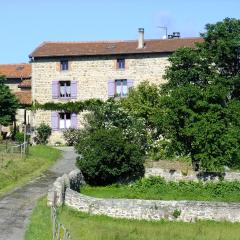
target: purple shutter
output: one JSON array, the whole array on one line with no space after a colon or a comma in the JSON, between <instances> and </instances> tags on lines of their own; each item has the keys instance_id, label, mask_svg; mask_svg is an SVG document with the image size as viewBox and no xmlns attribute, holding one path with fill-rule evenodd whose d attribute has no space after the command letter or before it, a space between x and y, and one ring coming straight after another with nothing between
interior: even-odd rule
<instances>
[{"instance_id":1,"label":"purple shutter","mask_svg":"<svg viewBox=\"0 0 240 240\"><path fill-rule=\"evenodd\" d=\"M77 97L77 81L71 81L71 97L72 99L76 99Z\"/></svg>"},{"instance_id":2,"label":"purple shutter","mask_svg":"<svg viewBox=\"0 0 240 240\"><path fill-rule=\"evenodd\" d=\"M51 124L52 130L58 130L59 128L59 114L56 112L52 112L51 115Z\"/></svg>"},{"instance_id":3,"label":"purple shutter","mask_svg":"<svg viewBox=\"0 0 240 240\"><path fill-rule=\"evenodd\" d=\"M59 82L57 81L52 81L52 97L53 99L57 99L59 96Z\"/></svg>"},{"instance_id":4,"label":"purple shutter","mask_svg":"<svg viewBox=\"0 0 240 240\"><path fill-rule=\"evenodd\" d=\"M128 89L133 87L134 83L134 81L132 80L127 80L127 83Z\"/></svg>"},{"instance_id":5,"label":"purple shutter","mask_svg":"<svg viewBox=\"0 0 240 240\"><path fill-rule=\"evenodd\" d=\"M108 83L108 97L114 97L115 93L115 81L113 80L109 80Z\"/></svg>"},{"instance_id":6,"label":"purple shutter","mask_svg":"<svg viewBox=\"0 0 240 240\"><path fill-rule=\"evenodd\" d=\"M76 113L72 113L71 116L71 127L73 128L77 128L77 114Z\"/></svg>"}]
</instances>

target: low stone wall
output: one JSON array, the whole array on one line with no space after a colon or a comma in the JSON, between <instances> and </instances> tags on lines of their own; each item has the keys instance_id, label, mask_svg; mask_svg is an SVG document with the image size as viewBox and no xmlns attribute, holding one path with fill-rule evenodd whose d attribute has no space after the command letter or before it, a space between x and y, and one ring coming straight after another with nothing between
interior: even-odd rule
<instances>
[{"instance_id":1,"label":"low stone wall","mask_svg":"<svg viewBox=\"0 0 240 240\"><path fill-rule=\"evenodd\" d=\"M86 213L100 215L106 215L111 217L120 218L134 219L157 220L164 219L172 221L172 220L176 220L188 222L193 222L197 220L210 220L221 221L240 222L240 204L236 203L211 202L189 201L166 201L150 200L128 199L104 199L89 197L67 188L65 196L65 205Z\"/></svg>"},{"instance_id":2,"label":"low stone wall","mask_svg":"<svg viewBox=\"0 0 240 240\"><path fill-rule=\"evenodd\" d=\"M52 187L48 193L48 206L60 206L64 203L65 205L86 213L100 215L106 215L111 217L133 219L156 220L165 219L170 221L175 220L189 222L193 222L197 220L210 220L221 221L240 222L240 203L211 202L193 201L171 201L153 200L131 199L105 199L89 197L79 193L80 186L85 183L83 176L80 170L75 170L67 174L65 174L61 177L57 178ZM177 175L176 173L171 175L165 171L161 172L161 169L157 169L158 171L149 172L147 169L146 175L149 176L160 176L170 181L185 180L197 180L194 178L182 178L186 176Z\"/></svg>"},{"instance_id":3,"label":"low stone wall","mask_svg":"<svg viewBox=\"0 0 240 240\"><path fill-rule=\"evenodd\" d=\"M179 170L164 169L158 168L146 168L145 171L145 177L156 176L164 178L167 181L200 181L198 180L207 181L217 181L220 179L226 181L240 181L240 173L236 172L215 173L211 173L193 172L186 174Z\"/></svg>"},{"instance_id":4,"label":"low stone wall","mask_svg":"<svg viewBox=\"0 0 240 240\"><path fill-rule=\"evenodd\" d=\"M47 202L48 206L62 206L64 202L65 198L65 193L67 188L69 188L73 190L78 191L80 190L80 186L85 183L84 180L83 176L80 170L77 169L72 171L68 174L65 174L62 176L56 179L56 180L53 184L52 188L48 190L48 200Z\"/></svg>"}]
</instances>

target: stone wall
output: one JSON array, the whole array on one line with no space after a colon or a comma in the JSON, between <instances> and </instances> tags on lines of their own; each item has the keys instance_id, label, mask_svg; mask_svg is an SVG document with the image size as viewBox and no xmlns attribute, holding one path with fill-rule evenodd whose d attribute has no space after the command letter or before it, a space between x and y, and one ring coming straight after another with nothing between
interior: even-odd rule
<instances>
[{"instance_id":1,"label":"stone wall","mask_svg":"<svg viewBox=\"0 0 240 240\"><path fill-rule=\"evenodd\" d=\"M108 81L118 79L130 79L134 81L134 86L136 86L143 81L148 81L157 84L162 84L166 81L162 78L169 63L167 54L146 54L140 55L125 56L126 65L126 69L116 69L116 61L119 56L113 56L75 57L69 58L69 71L59 71L59 66L60 58L52 58L41 60L36 59L32 64L32 94L33 102L36 101L42 104L50 101L57 102L63 102L67 100L52 99L52 92L51 88L53 80L72 80L77 81L77 97L76 101L97 98L104 100L108 99ZM51 112L36 111L34 114L34 126L39 126L42 121L50 125L51 123ZM59 140L63 133L54 131L49 142L53 143ZM81 121L78 119L78 127L81 127Z\"/></svg>"},{"instance_id":2,"label":"stone wall","mask_svg":"<svg viewBox=\"0 0 240 240\"><path fill-rule=\"evenodd\" d=\"M89 197L67 188L65 196L65 205L82 212L97 215L106 215L111 217L143 220L159 220L164 219L172 221L172 220L176 220L188 222L193 222L197 220L210 220L221 221L240 222L240 203L209 202L191 201L170 201L129 199L104 199Z\"/></svg>"},{"instance_id":3,"label":"stone wall","mask_svg":"<svg viewBox=\"0 0 240 240\"><path fill-rule=\"evenodd\" d=\"M210 181L214 180L216 181L220 180L229 181L240 181L240 174L239 172L235 172L215 173L206 173L196 172L190 171L189 173L185 173L179 170L166 169L156 168L146 168L145 171L145 177L157 176L163 178L167 181L200 181L198 180L206 181Z\"/></svg>"},{"instance_id":4,"label":"stone wall","mask_svg":"<svg viewBox=\"0 0 240 240\"><path fill-rule=\"evenodd\" d=\"M153 200L131 199L105 199L90 197L79 193L80 186L85 183L80 170L75 170L67 174L65 174L57 179L48 193L48 206L60 206L64 204L79 211L97 215L106 215L111 217L144 220L159 220L163 219L173 221L173 220L189 222L194 222L198 220L210 220L221 221L240 222L240 203L213 202L193 201L171 201Z\"/></svg>"}]
</instances>

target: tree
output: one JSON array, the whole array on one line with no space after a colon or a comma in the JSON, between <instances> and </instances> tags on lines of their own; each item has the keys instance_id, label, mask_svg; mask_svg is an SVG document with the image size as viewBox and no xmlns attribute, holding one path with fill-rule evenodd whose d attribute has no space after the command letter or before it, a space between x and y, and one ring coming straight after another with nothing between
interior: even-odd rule
<instances>
[{"instance_id":1,"label":"tree","mask_svg":"<svg viewBox=\"0 0 240 240\"><path fill-rule=\"evenodd\" d=\"M224 166L240 166L240 103L240 64L237 55L238 40L240 40L240 20L227 18L221 22L206 25L206 32L202 34L204 41L198 44L195 49L187 48L180 49L169 58L171 65L167 70L165 78L169 81L163 87L162 92L163 96L162 101L162 106L163 110L161 118L161 128L164 136L171 140L172 145L178 154L189 154L194 164L202 170L209 171L222 171Z\"/></svg>"},{"instance_id":2,"label":"tree","mask_svg":"<svg viewBox=\"0 0 240 240\"><path fill-rule=\"evenodd\" d=\"M15 119L16 112L19 105L18 106L18 102L16 98L11 92L9 88L9 87L4 84L5 80L5 78L4 76L0 76L0 125L7 125L12 124Z\"/></svg>"}]
</instances>

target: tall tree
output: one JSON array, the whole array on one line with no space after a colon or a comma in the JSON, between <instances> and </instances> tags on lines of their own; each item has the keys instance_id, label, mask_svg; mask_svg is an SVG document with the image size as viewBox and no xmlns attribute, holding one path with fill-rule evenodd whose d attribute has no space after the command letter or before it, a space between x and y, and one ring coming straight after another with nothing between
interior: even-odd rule
<instances>
[{"instance_id":1,"label":"tall tree","mask_svg":"<svg viewBox=\"0 0 240 240\"><path fill-rule=\"evenodd\" d=\"M0 76L0 125L8 125L12 123L15 119L16 112L18 107L18 102L16 98L11 92L8 86L5 85L5 78L4 76Z\"/></svg>"},{"instance_id":2,"label":"tall tree","mask_svg":"<svg viewBox=\"0 0 240 240\"><path fill-rule=\"evenodd\" d=\"M162 102L163 106L162 129L164 136L170 140L176 152L180 154L189 154L194 164L203 170L210 171L223 170L223 166L240 167L240 76L240 65L238 53L240 49L240 20L226 18L221 22L206 25L206 32L201 35L205 41L196 45L195 49L185 48L180 49L174 54L170 58L171 65L168 69L165 76L168 81L163 87L162 92L164 96Z\"/></svg>"}]
</instances>

